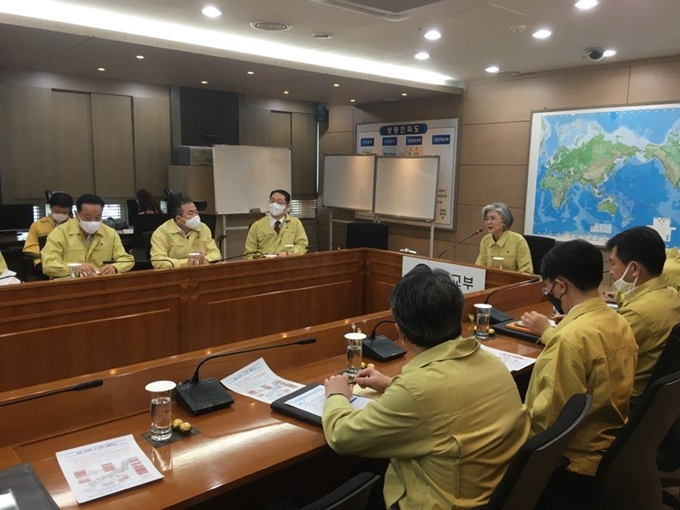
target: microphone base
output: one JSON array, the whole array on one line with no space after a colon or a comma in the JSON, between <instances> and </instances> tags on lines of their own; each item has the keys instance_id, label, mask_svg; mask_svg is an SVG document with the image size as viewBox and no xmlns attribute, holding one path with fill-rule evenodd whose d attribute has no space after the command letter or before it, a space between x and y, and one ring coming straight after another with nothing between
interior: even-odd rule
<instances>
[{"instance_id":1,"label":"microphone base","mask_svg":"<svg viewBox=\"0 0 680 510\"><path fill-rule=\"evenodd\" d=\"M362 341L362 355L368 358L379 361L387 361L398 358L405 355L406 351L400 347L394 342L384 335L380 335L373 339L369 339L367 338Z\"/></svg>"},{"instance_id":2,"label":"microphone base","mask_svg":"<svg viewBox=\"0 0 680 510\"><path fill-rule=\"evenodd\" d=\"M235 402L229 394L220 381L215 378L207 378L194 383L188 381L177 386L177 401L179 405L194 415L200 415L204 414L231 406Z\"/></svg>"}]
</instances>

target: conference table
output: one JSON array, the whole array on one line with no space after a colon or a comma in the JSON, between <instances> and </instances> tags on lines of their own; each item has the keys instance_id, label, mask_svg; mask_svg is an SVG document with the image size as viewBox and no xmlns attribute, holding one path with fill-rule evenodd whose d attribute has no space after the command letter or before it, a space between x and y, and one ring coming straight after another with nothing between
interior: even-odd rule
<instances>
[{"instance_id":1,"label":"conference table","mask_svg":"<svg viewBox=\"0 0 680 510\"><path fill-rule=\"evenodd\" d=\"M345 335L355 325L368 333L379 321L391 318L389 310L369 310L373 306L385 306L389 289L399 280L398 261L394 254L366 250L346 250L340 266L362 260L360 280L368 292L347 295L363 304L364 311L326 322L219 344L216 339L192 339L193 343L206 344L195 350L18 389L0 394L0 403L35 395L94 379L104 379L101 387L78 393L65 393L1 408L0 469L28 461L60 508L79 508L56 460L55 452L130 434L164 476L162 480L91 502L81 506L94 509L163 508L264 508L266 504L290 497L305 502L328 491L361 467L361 459L336 456L326 444L320 428L276 413L266 404L232 392L235 402L230 408L194 417L178 406L173 408L173 417L190 421L201 434L155 449L140 436L149 429L148 396L143 387L153 380L184 381L190 377L198 363L209 354L275 345L309 337L317 338L317 343L213 359L201 368L201 377L223 378L260 357L280 376L301 383L320 382L345 367ZM464 335L472 334L472 324L467 318L475 303L488 299L494 306L517 318L525 310L549 311L550 307L540 290L542 284L518 273L490 272L487 289L466 295L464 307ZM488 346L535 358L542 348L531 343L500 335L485 342ZM389 375L396 375L414 355L408 351L405 357L376 365L378 369ZM379 332L396 340L396 329L389 323L380 326ZM336 297L329 302L343 310L348 306ZM527 376L530 368L514 376Z\"/></svg>"}]
</instances>

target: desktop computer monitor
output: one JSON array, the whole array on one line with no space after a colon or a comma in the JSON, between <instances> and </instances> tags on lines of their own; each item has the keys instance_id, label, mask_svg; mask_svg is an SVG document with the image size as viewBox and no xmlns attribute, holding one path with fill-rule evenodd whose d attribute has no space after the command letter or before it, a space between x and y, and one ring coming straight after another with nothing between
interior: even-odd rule
<instances>
[{"instance_id":1,"label":"desktop computer monitor","mask_svg":"<svg viewBox=\"0 0 680 510\"><path fill-rule=\"evenodd\" d=\"M0 205L0 231L9 231L28 230L33 222L34 220L34 206L31 204L8 204L6 205Z\"/></svg>"}]
</instances>

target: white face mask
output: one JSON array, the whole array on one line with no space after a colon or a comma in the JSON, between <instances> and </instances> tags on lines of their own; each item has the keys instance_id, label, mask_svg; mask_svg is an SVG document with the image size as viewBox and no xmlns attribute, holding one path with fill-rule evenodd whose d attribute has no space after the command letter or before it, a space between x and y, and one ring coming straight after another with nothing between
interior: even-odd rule
<instances>
[{"instance_id":1,"label":"white face mask","mask_svg":"<svg viewBox=\"0 0 680 510\"><path fill-rule=\"evenodd\" d=\"M64 222L69 218L68 214L58 213L52 213L51 216L55 223L60 224Z\"/></svg>"},{"instance_id":2,"label":"white face mask","mask_svg":"<svg viewBox=\"0 0 680 510\"><path fill-rule=\"evenodd\" d=\"M102 222L100 221L84 221L78 217L80 228L88 234L91 235L95 234L100 227Z\"/></svg>"},{"instance_id":3,"label":"white face mask","mask_svg":"<svg viewBox=\"0 0 680 510\"><path fill-rule=\"evenodd\" d=\"M274 216L278 216L282 214L285 210L287 206L283 204L280 204L276 202L273 202L269 203L269 209L270 213Z\"/></svg>"},{"instance_id":4,"label":"white face mask","mask_svg":"<svg viewBox=\"0 0 680 510\"><path fill-rule=\"evenodd\" d=\"M629 293L635 289L638 278L636 276L633 282L625 282L624 278L631 266L631 263L629 263L621 278L613 282L612 286L616 292L618 302L618 296L621 296L621 298Z\"/></svg>"},{"instance_id":5,"label":"white face mask","mask_svg":"<svg viewBox=\"0 0 680 510\"><path fill-rule=\"evenodd\" d=\"M184 225L188 228L192 230L194 230L198 228L201 222L199 214L189 219L184 220Z\"/></svg>"}]
</instances>

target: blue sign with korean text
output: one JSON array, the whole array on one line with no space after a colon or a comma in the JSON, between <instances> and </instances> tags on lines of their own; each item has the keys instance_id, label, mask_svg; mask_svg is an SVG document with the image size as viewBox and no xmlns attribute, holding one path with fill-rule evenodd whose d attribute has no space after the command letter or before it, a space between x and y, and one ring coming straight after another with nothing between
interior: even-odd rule
<instances>
[{"instance_id":1,"label":"blue sign with korean text","mask_svg":"<svg viewBox=\"0 0 680 510\"><path fill-rule=\"evenodd\" d=\"M382 145L385 146L397 146L397 137L383 137L382 140Z\"/></svg>"},{"instance_id":2,"label":"blue sign with korean text","mask_svg":"<svg viewBox=\"0 0 680 510\"><path fill-rule=\"evenodd\" d=\"M447 145L451 143L451 139L450 135L433 135L432 138L432 144L435 145Z\"/></svg>"},{"instance_id":3,"label":"blue sign with korean text","mask_svg":"<svg viewBox=\"0 0 680 510\"><path fill-rule=\"evenodd\" d=\"M406 145L409 146L418 145L422 145L422 136L409 136L407 137L406 138Z\"/></svg>"},{"instance_id":4,"label":"blue sign with korean text","mask_svg":"<svg viewBox=\"0 0 680 510\"><path fill-rule=\"evenodd\" d=\"M361 138L360 145L361 143L361 147L373 147L374 145L374 138Z\"/></svg>"},{"instance_id":5,"label":"blue sign with korean text","mask_svg":"<svg viewBox=\"0 0 680 510\"><path fill-rule=\"evenodd\" d=\"M405 124L401 125L381 126L379 131L382 136L399 135L421 134L425 134L427 132L428 128L427 124L423 123L418 123L414 124Z\"/></svg>"}]
</instances>

